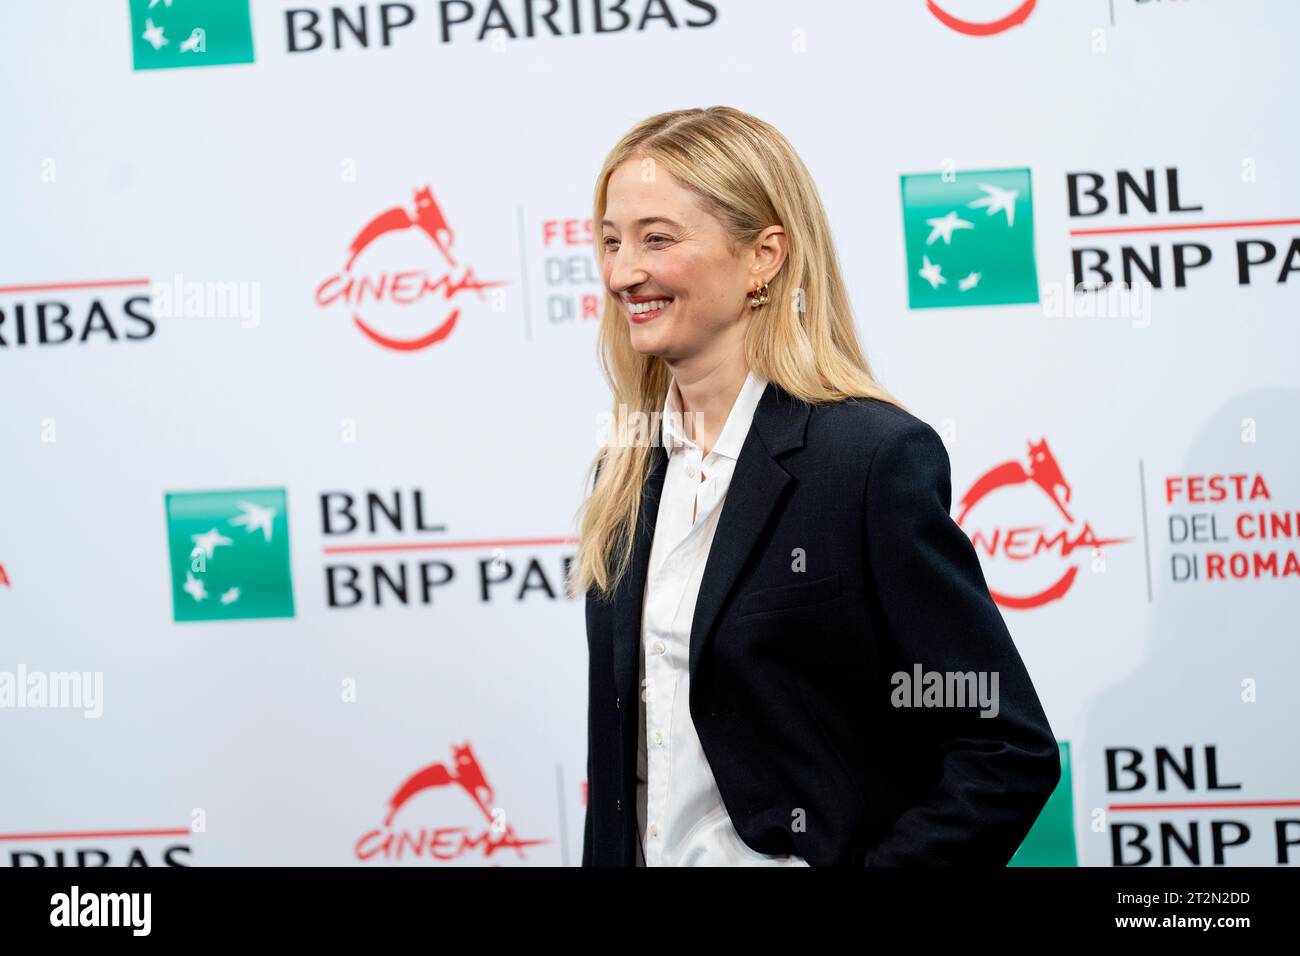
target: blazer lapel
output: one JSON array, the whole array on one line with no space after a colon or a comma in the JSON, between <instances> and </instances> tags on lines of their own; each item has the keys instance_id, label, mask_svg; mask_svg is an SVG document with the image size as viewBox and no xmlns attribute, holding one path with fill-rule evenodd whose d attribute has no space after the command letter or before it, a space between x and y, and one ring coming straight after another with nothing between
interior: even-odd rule
<instances>
[{"instance_id":1,"label":"blazer lapel","mask_svg":"<svg viewBox=\"0 0 1300 956\"><path fill-rule=\"evenodd\" d=\"M792 477L776 459L779 454L803 447L810 405L795 399L774 383L769 383L755 410L754 417L738 458L710 548L699 590L691 629L689 653L689 676L693 697L700 657L713 635L714 626L722 606L737 585L742 571Z\"/></svg>"},{"instance_id":2,"label":"blazer lapel","mask_svg":"<svg viewBox=\"0 0 1300 956\"><path fill-rule=\"evenodd\" d=\"M794 398L771 382L758 403L727 492L705 566L692 623L689 652L689 676L693 688L701 654L710 639L720 609L737 584L741 572L792 478L775 457L803 445L811 406ZM630 567L619 587L613 607L613 653L616 687L621 698L635 700L644 598L650 554L667 465L667 452L662 442L662 424L652 459L653 467L644 484Z\"/></svg>"}]
</instances>

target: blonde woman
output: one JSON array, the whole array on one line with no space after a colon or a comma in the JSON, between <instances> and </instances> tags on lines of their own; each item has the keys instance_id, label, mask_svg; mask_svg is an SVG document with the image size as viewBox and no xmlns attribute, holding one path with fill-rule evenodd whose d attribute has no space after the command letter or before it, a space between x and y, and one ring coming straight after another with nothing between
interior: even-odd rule
<instances>
[{"instance_id":1,"label":"blonde woman","mask_svg":"<svg viewBox=\"0 0 1300 956\"><path fill-rule=\"evenodd\" d=\"M1021 659L990 595L972 544L950 516L950 463L941 438L876 382L856 338L853 316L819 193L790 143L771 125L731 107L666 112L638 123L611 151L597 179L593 222L607 296L597 342L618 425L643 412L651 430L616 427L595 461L569 593L585 595L589 652L588 791L582 865L1006 865L1061 776L1057 744ZM973 676L942 685L994 691L919 709L905 682L931 673Z\"/></svg>"}]
</instances>

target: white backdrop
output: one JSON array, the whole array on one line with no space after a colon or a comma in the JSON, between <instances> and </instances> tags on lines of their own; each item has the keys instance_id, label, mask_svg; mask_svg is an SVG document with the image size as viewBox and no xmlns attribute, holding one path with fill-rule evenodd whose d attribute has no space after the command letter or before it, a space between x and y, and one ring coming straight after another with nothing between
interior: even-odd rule
<instances>
[{"instance_id":1,"label":"white backdrop","mask_svg":"<svg viewBox=\"0 0 1300 956\"><path fill-rule=\"evenodd\" d=\"M6 6L0 31L0 214L0 742L11 772L0 796L0 862L238 864L577 865L581 851L586 703L583 609L559 585L608 395L593 352L601 289L590 237L591 188L605 152L638 119L668 109L729 103L772 122L794 143L822 190L867 352L880 379L947 439L955 503L1001 465L962 525L979 540L991 589L1030 598L1077 568L1064 593L1003 611L1072 766L1058 801L1067 822L1057 863L1213 865L1216 839L1229 866L1300 860L1297 603L1300 226L1294 47L1300 8L1284 0L957 0L884 3L631 0L629 28L596 33L592 0L558 4L557 35L524 26L524 0L460 5L349 3L336 50L329 4L236 0L86 0ZM936 192L983 236L1000 221L958 193L1001 170L1028 170L1013 211L1033 259L1011 264L1038 302L908 303L920 256L953 255L963 241L911 242L901 176L938 176ZM1151 262L1154 244L1162 275L1132 316L1082 316L1099 294L1065 295L1074 249L1104 248L1116 273L1126 245ZM382 301L327 301L356 241L362 247L347 275L387 283ZM1031 479L1030 445L1044 442L1066 487L1055 502ZM211 524L210 567L187 569L190 534ZM61 674L83 697L53 708L39 693ZM402 514L367 526L368 493ZM413 773L425 774L388 822L390 799ZM1276 535L1260 540L1245 515L1275 515ZM359 527L346 533L341 495L353 495ZM242 503L272 508L273 524L249 521Z\"/></svg>"}]
</instances>

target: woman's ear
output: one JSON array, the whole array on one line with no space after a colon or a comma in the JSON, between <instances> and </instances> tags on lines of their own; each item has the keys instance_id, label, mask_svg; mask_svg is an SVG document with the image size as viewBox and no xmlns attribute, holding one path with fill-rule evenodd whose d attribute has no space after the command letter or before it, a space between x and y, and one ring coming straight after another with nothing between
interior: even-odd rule
<instances>
[{"instance_id":1,"label":"woman's ear","mask_svg":"<svg viewBox=\"0 0 1300 956\"><path fill-rule=\"evenodd\" d=\"M759 275L768 277L767 281L772 281L780 270L787 256L788 250L787 238L783 228L778 225L768 226L760 235L755 246L755 266L759 271Z\"/></svg>"}]
</instances>

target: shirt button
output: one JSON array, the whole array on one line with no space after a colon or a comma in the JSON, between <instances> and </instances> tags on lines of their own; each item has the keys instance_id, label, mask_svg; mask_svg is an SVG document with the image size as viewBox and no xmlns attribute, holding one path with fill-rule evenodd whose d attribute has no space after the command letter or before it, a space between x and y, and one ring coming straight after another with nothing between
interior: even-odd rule
<instances>
[{"instance_id":1,"label":"shirt button","mask_svg":"<svg viewBox=\"0 0 1300 956\"><path fill-rule=\"evenodd\" d=\"M662 745L663 740L662 733L656 730L655 736L655 740L656 744Z\"/></svg>"},{"instance_id":2,"label":"shirt button","mask_svg":"<svg viewBox=\"0 0 1300 956\"><path fill-rule=\"evenodd\" d=\"M652 823L650 827L650 832L651 836L658 837L658 828L657 823Z\"/></svg>"},{"instance_id":3,"label":"shirt button","mask_svg":"<svg viewBox=\"0 0 1300 956\"><path fill-rule=\"evenodd\" d=\"M661 655L666 652L666 647L662 641L656 641L654 648L656 653Z\"/></svg>"},{"instance_id":4,"label":"shirt button","mask_svg":"<svg viewBox=\"0 0 1300 956\"><path fill-rule=\"evenodd\" d=\"M696 474L694 467L688 467L686 471L686 475L690 478L694 478Z\"/></svg>"}]
</instances>

